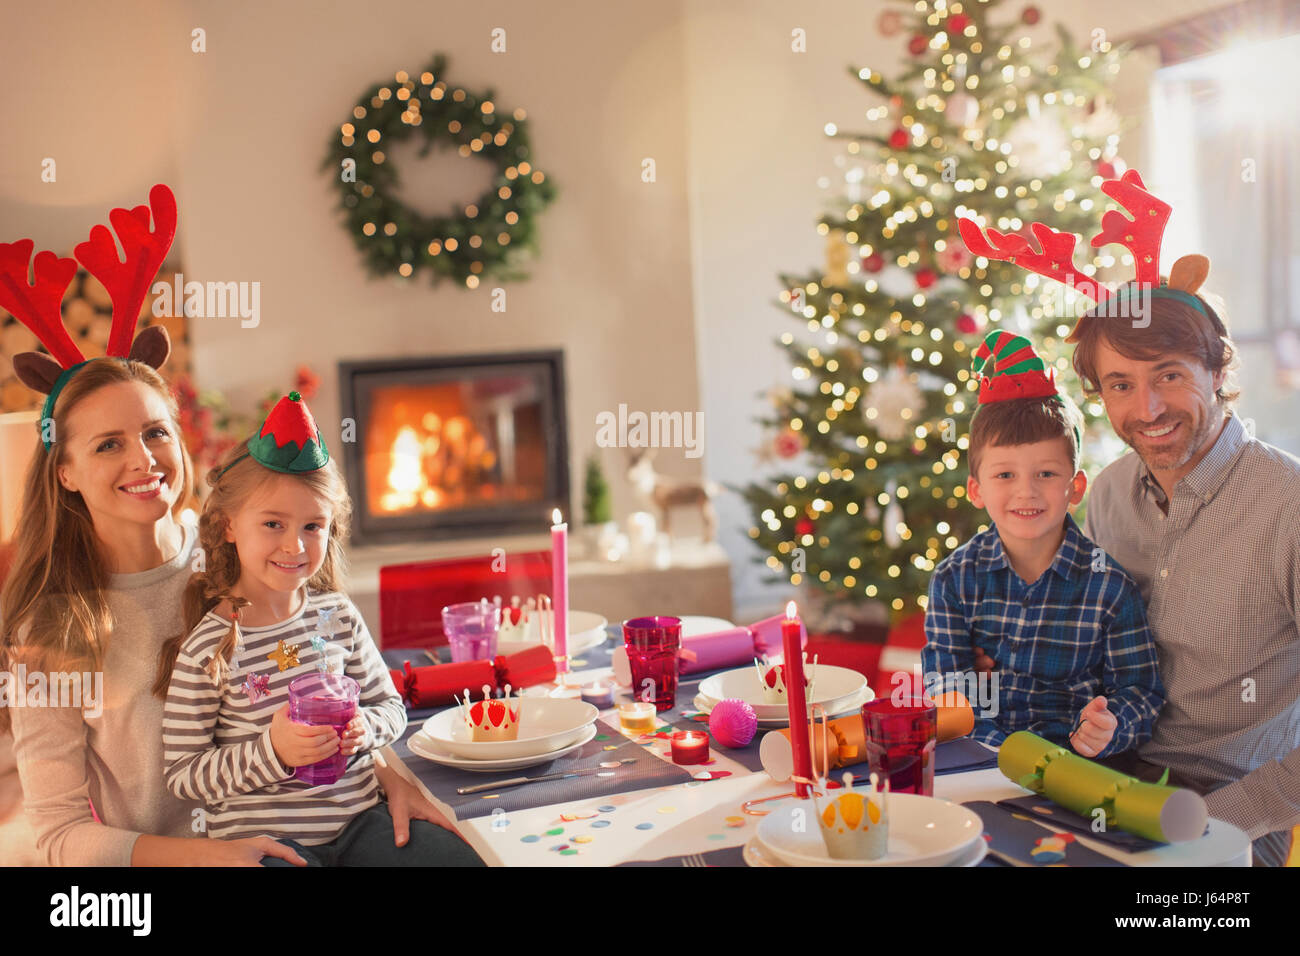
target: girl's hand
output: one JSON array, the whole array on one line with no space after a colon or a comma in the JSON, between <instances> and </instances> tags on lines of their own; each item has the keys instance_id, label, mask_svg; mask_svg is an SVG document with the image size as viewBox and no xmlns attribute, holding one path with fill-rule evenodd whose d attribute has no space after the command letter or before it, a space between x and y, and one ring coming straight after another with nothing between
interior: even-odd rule
<instances>
[{"instance_id":1,"label":"girl's hand","mask_svg":"<svg viewBox=\"0 0 1300 956\"><path fill-rule=\"evenodd\" d=\"M331 726L314 726L295 723L289 719L289 707L287 703L273 715L270 732L272 746L277 756L286 767L293 768L313 764L333 755L339 750L339 737Z\"/></svg>"},{"instance_id":2,"label":"girl's hand","mask_svg":"<svg viewBox=\"0 0 1300 956\"><path fill-rule=\"evenodd\" d=\"M263 857L274 857L286 860L298 866L306 866L306 861L291 848L268 837L258 837L233 840L210 839L203 841L207 844L200 860L200 865L211 866L260 866Z\"/></svg>"},{"instance_id":3,"label":"girl's hand","mask_svg":"<svg viewBox=\"0 0 1300 956\"><path fill-rule=\"evenodd\" d=\"M360 752L364 752L369 749L368 742L368 729L362 715L358 713L346 726L340 742L339 752L347 756Z\"/></svg>"}]
</instances>

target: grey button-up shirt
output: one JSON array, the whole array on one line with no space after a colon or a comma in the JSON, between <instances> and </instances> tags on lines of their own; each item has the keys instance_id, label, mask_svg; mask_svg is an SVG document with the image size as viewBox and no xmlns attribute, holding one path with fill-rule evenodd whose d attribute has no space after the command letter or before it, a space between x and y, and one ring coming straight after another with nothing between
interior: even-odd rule
<instances>
[{"instance_id":1,"label":"grey button-up shirt","mask_svg":"<svg viewBox=\"0 0 1300 956\"><path fill-rule=\"evenodd\" d=\"M1089 498L1084 532L1135 579L1146 602L1167 698L1150 740L1138 751L1144 760L1171 767L1205 786L1210 814L1240 826L1252 839L1300 824L1300 578L1300 459L1250 436L1233 412L1211 450L1175 487L1166 514L1158 504L1167 498L1140 457L1132 451L1105 468L1095 479Z\"/></svg>"}]
</instances>

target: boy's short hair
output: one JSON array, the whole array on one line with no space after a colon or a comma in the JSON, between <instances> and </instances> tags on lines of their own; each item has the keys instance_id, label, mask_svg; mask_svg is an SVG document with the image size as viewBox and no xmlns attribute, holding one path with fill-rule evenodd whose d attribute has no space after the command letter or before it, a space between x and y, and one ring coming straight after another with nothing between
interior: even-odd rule
<instances>
[{"instance_id":1,"label":"boy's short hair","mask_svg":"<svg viewBox=\"0 0 1300 956\"><path fill-rule=\"evenodd\" d=\"M981 404L971 419L967 453L970 476L978 481L978 469L982 454L988 447L1024 445L1054 439L1065 440L1072 465L1072 474L1078 470L1081 453L1079 441L1084 425L1082 413L1074 402L1064 395L1030 399L1017 399Z\"/></svg>"}]
</instances>

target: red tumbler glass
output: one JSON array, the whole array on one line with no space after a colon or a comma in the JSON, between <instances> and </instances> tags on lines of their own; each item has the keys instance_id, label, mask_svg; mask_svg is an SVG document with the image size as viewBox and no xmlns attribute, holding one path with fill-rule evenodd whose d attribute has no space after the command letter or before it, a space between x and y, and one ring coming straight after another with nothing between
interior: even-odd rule
<instances>
[{"instance_id":1,"label":"red tumbler glass","mask_svg":"<svg viewBox=\"0 0 1300 956\"><path fill-rule=\"evenodd\" d=\"M888 697L867 702L861 709L866 737L870 770L880 775L882 785L888 779L891 792L933 796L934 768L937 722L937 710L933 702L923 698L903 698L897 701Z\"/></svg>"},{"instance_id":2,"label":"red tumbler glass","mask_svg":"<svg viewBox=\"0 0 1300 956\"><path fill-rule=\"evenodd\" d=\"M632 694L635 699L654 703L657 712L671 710L675 705L678 676L678 664L681 636L681 620L675 617L657 616L631 619L624 623L624 636L629 665L633 680Z\"/></svg>"}]
</instances>

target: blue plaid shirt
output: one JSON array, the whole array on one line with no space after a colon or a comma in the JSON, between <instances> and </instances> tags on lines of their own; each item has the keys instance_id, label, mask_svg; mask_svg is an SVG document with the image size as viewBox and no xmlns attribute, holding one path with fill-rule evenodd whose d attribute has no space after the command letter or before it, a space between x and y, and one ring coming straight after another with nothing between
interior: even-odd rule
<instances>
[{"instance_id":1,"label":"blue plaid shirt","mask_svg":"<svg viewBox=\"0 0 1300 956\"><path fill-rule=\"evenodd\" d=\"M943 560L932 575L925 621L927 644L922 653L924 672L944 674L946 686L952 686L953 675L974 672L974 646L996 661L998 715L981 718L979 701L971 699L977 713L973 738L996 747L1013 731L1027 730L1067 747L1080 711L1096 695L1104 695L1118 722L1113 739L1098 757L1123 752L1149 739L1165 693L1158 673L1156 652L1140 592L1134 580L1088 539L1067 514L1064 539L1051 566L1033 584L1026 584L1010 566L995 525L980 533Z\"/></svg>"}]
</instances>

